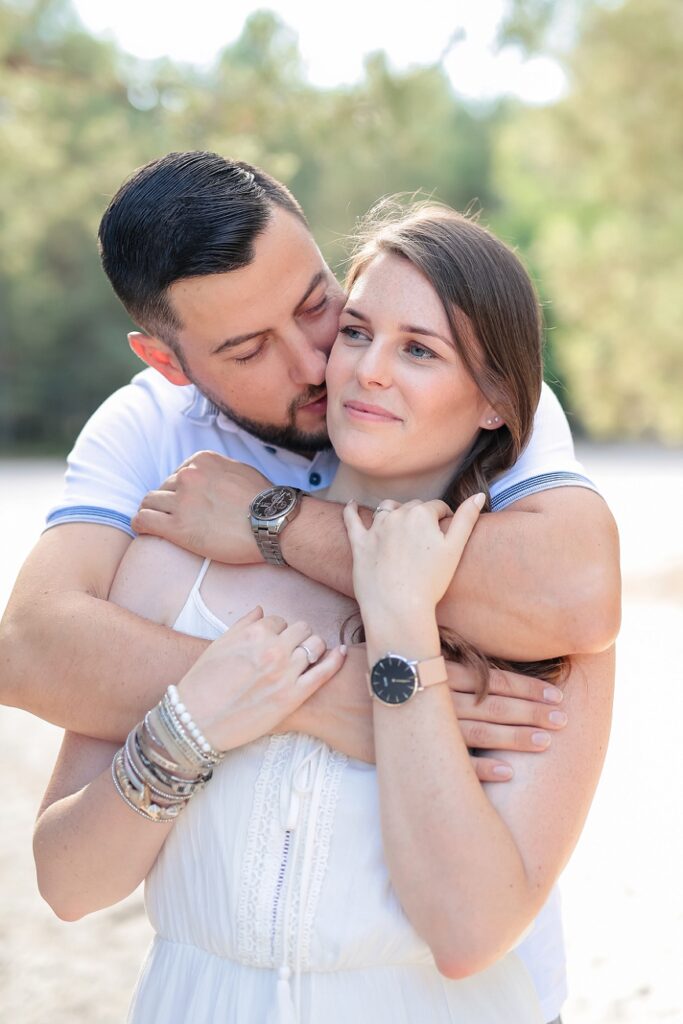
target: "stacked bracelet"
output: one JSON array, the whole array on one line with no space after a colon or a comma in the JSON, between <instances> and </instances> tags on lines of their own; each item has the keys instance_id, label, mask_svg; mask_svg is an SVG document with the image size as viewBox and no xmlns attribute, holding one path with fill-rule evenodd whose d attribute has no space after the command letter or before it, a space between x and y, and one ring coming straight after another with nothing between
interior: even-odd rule
<instances>
[{"instance_id":1,"label":"stacked bracelet","mask_svg":"<svg viewBox=\"0 0 683 1024\"><path fill-rule=\"evenodd\" d=\"M112 764L112 777L116 790L125 802L140 815L153 822L166 822L174 820L189 801L212 777L213 768L225 755L213 747L202 733L181 701L176 687L170 685L162 699L129 734L123 747L115 754Z\"/></svg>"}]
</instances>

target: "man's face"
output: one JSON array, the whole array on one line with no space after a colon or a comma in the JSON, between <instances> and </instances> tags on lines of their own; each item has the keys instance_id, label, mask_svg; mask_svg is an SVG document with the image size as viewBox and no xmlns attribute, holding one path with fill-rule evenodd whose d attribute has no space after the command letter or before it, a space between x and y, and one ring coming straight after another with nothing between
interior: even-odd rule
<instances>
[{"instance_id":1,"label":"man's face","mask_svg":"<svg viewBox=\"0 0 683 1024\"><path fill-rule=\"evenodd\" d=\"M190 278L173 283L169 290L170 301L183 326L178 335L183 373L231 419L268 443L304 452L327 447L325 371L328 355L336 336L344 294L324 261L307 227L293 215L276 207L266 228L255 240L253 261L245 268L225 273Z\"/></svg>"}]
</instances>

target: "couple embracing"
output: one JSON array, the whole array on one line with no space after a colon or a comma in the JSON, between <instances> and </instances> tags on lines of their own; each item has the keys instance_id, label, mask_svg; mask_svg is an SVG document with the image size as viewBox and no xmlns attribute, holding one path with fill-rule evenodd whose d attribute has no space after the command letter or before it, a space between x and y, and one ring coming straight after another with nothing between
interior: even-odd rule
<instances>
[{"instance_id":1,"label":"couple embracing","mask_svg":"<svg viewBox=\"0 0 683 1024\"><path fill-rule=\"evenodd\" d=\"M557 880L582 829L602 765L609 729L618 605L617 539L608 510L576 461L565 416L542 380L540 307L527 273L510 249L475 222L439 205L381 206L362 226L342 291L318 251L296 199L263 171L204 152L172 154L141 169L116 193L99 226L102 266L137 326L129 342L149 368L105 402L86 425L70 457L63 498L19 577L2 629L9 667L6 699L67 729L37 822L34 845L40 890L59 916L70 921L122 899L146 879L146 905L156 936L136 987L129 1019L137 1024L383 1021L542 1024L558 1019L566 992Z\"/></svg>"}]
</instances>

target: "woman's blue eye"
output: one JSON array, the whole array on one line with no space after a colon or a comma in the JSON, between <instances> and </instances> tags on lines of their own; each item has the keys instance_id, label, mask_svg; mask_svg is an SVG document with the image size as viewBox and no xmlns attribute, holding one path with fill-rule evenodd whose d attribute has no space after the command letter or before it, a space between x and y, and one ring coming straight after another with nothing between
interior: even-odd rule
<instances>
[{"instance_id":1,"label":"woman's blue eye","mask_svg":"<svg viewBox=\"0 0 683 1024\"><path fill-rule=\"evenodd\" d=\"M408 347L410 353L420 360L425 360L434 358L434 353L429 349L417 343L410 343Z\"/></svg>"},{"instance_id":2,"label":"woman's blue eye","mask_svg":"<svg viewBox=\"0 0 683 1024\"><path fill-rule=\"evenodd\" d=\"M348 337L352 340L367 340L367 335L360 329L350 325L340 329L340 333Z\"/></svg>"}]
</instances>

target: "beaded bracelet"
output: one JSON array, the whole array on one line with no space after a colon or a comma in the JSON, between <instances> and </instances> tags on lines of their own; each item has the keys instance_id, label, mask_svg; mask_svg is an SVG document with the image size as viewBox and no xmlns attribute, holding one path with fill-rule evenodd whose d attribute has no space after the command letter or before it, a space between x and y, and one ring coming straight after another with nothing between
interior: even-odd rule
<instances>
[{"instance_id":1,"label":"beaded bracelet","mask_svg":"<svg viewBox=\"0 0 683 1024\"><path fill-rule=\"evenodd\" d=\"M193 720L191 715L184 704L181 702L179 693L176 686L171 683L166 691L171 704L181 723L186 729L199 747L206 758L214 758L217 762L224 756L223 752L217 750L211 745Z\"/></svg>"}]
</instances>

